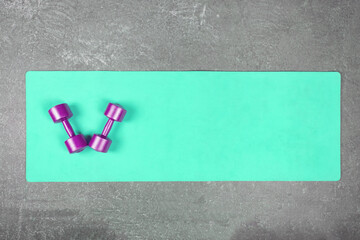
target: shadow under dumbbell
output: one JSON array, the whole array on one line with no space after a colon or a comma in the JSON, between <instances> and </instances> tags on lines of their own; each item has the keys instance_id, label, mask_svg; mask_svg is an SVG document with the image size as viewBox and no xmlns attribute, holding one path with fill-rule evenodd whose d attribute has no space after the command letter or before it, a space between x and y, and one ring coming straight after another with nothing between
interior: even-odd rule
<instances>
[{"instance_id":1,"label":"shadow under dumbbell","mask_svg":"<svg viewBox=\"0 0 360 240\"><path fill-rule=\"evenodd\" d=\"M53 107L60 104L67 103L59 99L47 99L45 103L44 101L42 108L46 110L46 114L48 118L48 110ZM45 114L45 111L44 112Z\"/></svg>"},{"instance_id":2,"label":"shadow under dumbbell","mask_svg":"<svg viewBox=\"0 0 360 240\"><path fill-rule=\"evenodd\" d=\"M73 117L69 120L71 123L75 131L75 134L83 134L80 129L80 125L78 123L79 116L81 116L81 112L77 106L76 104L71 103L69 104L68 104L73 114Z\"/></svg>"},{"instance_id":3,"label":"shadow under dumbbell","mask_svg":"<svg viewBox=\"0 0 360 240\"><path fill-rule=\"evenodd\" d=\"M83 114L76 104L70 104L70 106L74 115L74 117L70 119L74 127L76 134L83 134L87 143L89 143L90 140L92 136L92 134L85 134L81 131L80 126L81 128L81 124L78 124L78 120L81 115ZM89 147L85 148L82 154L89 151Z\"/></svg>"},{"instance_id":4,"label":"shadow under dumbbell","mask_svg":"<svg viewBox=\"0 0 360 240\"><path fill-rule=\"evenodd\" d=\"M44 110L42 111L43 115L41 117L45 118L49 128L53 128L54 122L52 121L48 111L53 107L57 105L65 103L63 100L59 99L47 99L44 103L43 101L41 108ZM67 138L66 131L65 133L63 128L62 130L59 126L55 131L56 131L57 135L53 135L51 136L52 138L61 140L63 141L57 141L59 140L54 141L54 145L55 144L59 147L64 148L64 142Z\"/></svg>"},{"instance_id":5,"label":"shadow under dumbbell","mask_svg":"<svg viewBox=\"0 0 360 240\"><path fill-rule=\"evenodd\" d=\"M92 137L92 135L86 134L88 135L84 135L85 139L86 139L87 143L89 143Z\"/></svg>"}]
</instances>

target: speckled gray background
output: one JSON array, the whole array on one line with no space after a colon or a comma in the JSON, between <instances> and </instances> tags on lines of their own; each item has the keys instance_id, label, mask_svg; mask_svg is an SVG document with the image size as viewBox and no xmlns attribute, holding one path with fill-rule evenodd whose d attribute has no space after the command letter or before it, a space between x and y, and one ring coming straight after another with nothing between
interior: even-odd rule
<instances>
[{"instance_id":1,"label":"speckled gray background","mask_svg":"<svg viewBox=\"0 0 360 240\"><path fill-rule=\"evenodd\" d=\"M0 239L193 239L235 240L250 239L360 239L360 129L359 125L360 113L360 2L353 0L302 0L296 1L274 0L262 1L166 0L136 0L122 1L108 0L66 1L26 0L0 0L0 210ZM29 70L214 70L265 71L288 70L313 71L341 71L342 77L342 178L340 182L211 182L189 183L26 183L25 178L25 72Z\"/></svg>"}]
</instances>

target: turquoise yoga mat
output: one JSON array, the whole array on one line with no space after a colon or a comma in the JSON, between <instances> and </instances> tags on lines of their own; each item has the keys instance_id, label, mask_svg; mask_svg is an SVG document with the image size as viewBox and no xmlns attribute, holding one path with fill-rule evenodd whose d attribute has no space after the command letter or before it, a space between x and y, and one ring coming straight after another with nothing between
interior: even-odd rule
<instances>
[{"instance_id":1,"label":"turquoise yoga mat","mask_svg":"<svg viewBox=\"0 0 360 240\"><path fill-rule=\"evenodd\" d=\"M55 71L31 71L26 74L26 179L31 182L80 182L133 181L336 181L340 179L340 94L341 78L338 72L214 72L210 71L176 72L111 72L99 71L77 72ZM53 106L62 103L68 103L74 114L70 121L77 133L81 133L89 138L92 134L101 132L107 120L103 113L109 102L119 103L128 111L122 123L115 123L109 135L113 142L108 153L104 154L89 148L80 153L70 155L67 151L64 142L68 137L61 123L54 125L47 111Z\"/></svg>"}]
</instances>

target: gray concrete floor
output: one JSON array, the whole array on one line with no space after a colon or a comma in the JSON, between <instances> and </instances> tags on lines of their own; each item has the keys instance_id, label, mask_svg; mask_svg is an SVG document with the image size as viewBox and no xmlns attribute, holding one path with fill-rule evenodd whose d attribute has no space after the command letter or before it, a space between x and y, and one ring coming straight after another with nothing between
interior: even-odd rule
<instances>
[{"instance_id":1,"label":"gray concrete floor","mask_svg":"<svg viewBox=\"0 0 360 240\"><path fill-rule=\"evenodd\" d=\"M85 1L5 0L0 2L0 204L0 239L225 239L229 240L252 239L360 239L360 136L359 120L360 116L360 2L353 0L336 1L308 0L295 1L275 0L264 1L150 0L114 1L91 0ZM342 77L342 178L340 182L225 182L173 183L26 183L25 175L25 72L29 70L203 70L264 71L290 70L307 71L341 71Z\"/></svg>"}]
</instances>

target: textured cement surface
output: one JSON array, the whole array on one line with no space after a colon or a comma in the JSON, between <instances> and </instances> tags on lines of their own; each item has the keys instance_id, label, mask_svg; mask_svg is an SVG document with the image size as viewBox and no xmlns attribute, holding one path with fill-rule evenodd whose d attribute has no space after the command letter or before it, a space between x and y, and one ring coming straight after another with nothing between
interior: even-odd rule
<instances>
[{"instance_id":1,"label":"textured cement surface","mask_svg":"<svg viewBox=\"0 0 360 240\"><path fill-rule=\"evenodd\" d=\"M220 239L234 240L247 239L360 239L360 129L359 125L360 113L360 2L353 0L308 0L290 1L280 0L240 1L188 0L114 1L90 0L86 1L0 0L0 210L0 239ZM266 71L289 70L312 71L340 71L342 75L342 179L338 182L211 182L189 183L26 183L25 178L25 72L29 70L213 70Z\"/></svg>"}]
</instances>

